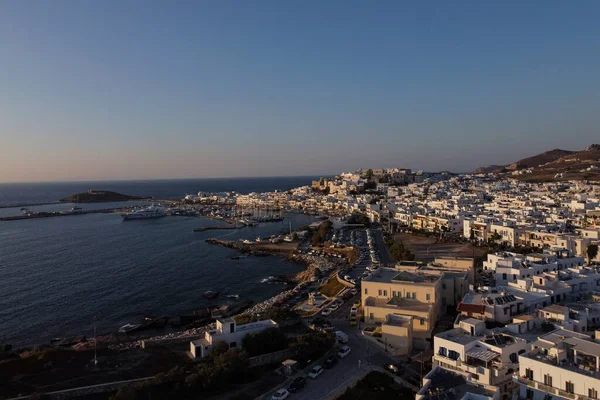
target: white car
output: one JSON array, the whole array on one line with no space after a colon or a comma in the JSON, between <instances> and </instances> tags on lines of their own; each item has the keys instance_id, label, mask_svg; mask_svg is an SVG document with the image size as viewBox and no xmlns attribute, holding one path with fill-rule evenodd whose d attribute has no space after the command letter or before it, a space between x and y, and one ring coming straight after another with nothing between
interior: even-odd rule
<instances>
[{"instance_id":1,"label":"white car","mask_svg":"<svg viewBox=\"0 0 600 400\"><path fill-rule=\"evenodd\" d=\"M351 289L351 293L352 295L356 295L358 293L357 289Z\"/></svg>"},{"instance_id":2,"label":"white car","mask_svg":"<svg viewBox=\"0 0 600 400\"><path fill-rule=\"evenodd\" d=\"M350 354L351 350L349 346L343 346L338 353L338 357L340 358L344 358Z\"/></svg>"},{"instance_id":3,"label":"white car","mask_svg":"<svg viewBox=\"0 0 600 400\"><path fill-rule=\"evenodd\" d=\"M288 398L289 396L289 392L285 389L280 389L276 392L275 392L271 398L271 400L283 400Z\"/></svg>"},{"instance_id":4,"label":"white car","mask_svg":"<svg viewBox=\"0 0 600 400\"><path fill-rule=\"evenodd\" d=\"M327 316L331 314L332 310L329 308L325 309L321 312L322 315Z\"/></svg>"},{"instance_id":5,"label":"white car","mask_svg":"<svg viewBox=\"0 0 600 400\"><path fill-rule=\"evenodd\" d=\"M337 310L339 306L337 304L333 303L329 306L329 308L332 312L333 311Z\"/></svg>"},{"instance_id":6,"label":"white car","mask_svg":"<svg viewBox=\"0 0 600 400\"><path fill-rule=\"evenodd\" d=\"M317 365L316 365L312 367L308 374L308 377L315 379L322 374L324 370L323 369L321 366Z\"/></svg>"}]
</instances>

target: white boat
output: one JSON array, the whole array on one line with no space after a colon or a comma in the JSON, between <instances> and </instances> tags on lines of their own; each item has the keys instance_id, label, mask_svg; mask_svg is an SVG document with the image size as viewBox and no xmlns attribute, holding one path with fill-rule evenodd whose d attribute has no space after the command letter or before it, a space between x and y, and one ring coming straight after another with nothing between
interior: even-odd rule
<instances>
[{"instance_id":1,"label":"white boat","mask_svg":"<svg viewBox=\"0 0 600 400\"><path fill-rule=\"evenodd\" d=\"M153 206L140 210L139 210L128 213L121 214L123 219L123 220L146 219L164 217L166 214L163 208Z\"/></svg>"},{"instance_id":2,"label":"white boat","mask_svg":"<svg viewBox=\"0 0 600 400\"><path fill-rule=\"evenodd\" d=\"M135 330L136 329L141 325L137 324L127 324L123 326L119 329L120 334L121 333L128 333Z\"/></svg>"}]
</instances>

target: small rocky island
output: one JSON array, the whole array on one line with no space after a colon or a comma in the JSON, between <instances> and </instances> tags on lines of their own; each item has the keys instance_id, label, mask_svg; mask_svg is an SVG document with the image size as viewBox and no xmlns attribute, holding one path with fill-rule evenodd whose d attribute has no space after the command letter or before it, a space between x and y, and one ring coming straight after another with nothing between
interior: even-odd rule
<instances>
[{"instance_id":1,"label":"small rocky island","mask_svg":"<svg viewBox=\"0 0 600 400\"><path fill-rule=\"evenodd\" d=\"M89 191L71 195L64 198L60 199L60 202L89 203L111 202L115 202L135 200L141 200L152 199L148 197L141 197L131 196L115 192L110 191L98 190L87 190Z\"/></svg>"}]
</instances>

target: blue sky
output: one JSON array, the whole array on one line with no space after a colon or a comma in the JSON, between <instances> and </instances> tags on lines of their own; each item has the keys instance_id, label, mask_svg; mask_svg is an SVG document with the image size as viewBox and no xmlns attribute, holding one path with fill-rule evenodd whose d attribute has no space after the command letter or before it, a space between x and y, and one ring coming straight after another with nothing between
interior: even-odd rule
<instances>
[{"instance_id":1,"label":"blue sky","mask_svg":"<svg viewBox=\"0 0 600 400\"><path fill-rule=\"evenodd\" d=\"M0 181L26 181L330 174L362 167L406 167L416 169L466 171L482 165L506 163L553 148L581 149L600 139L600 2L580 0L576 2L388 1L88 1L6 1L0 2Z\"/></svg>"}]
</instances>

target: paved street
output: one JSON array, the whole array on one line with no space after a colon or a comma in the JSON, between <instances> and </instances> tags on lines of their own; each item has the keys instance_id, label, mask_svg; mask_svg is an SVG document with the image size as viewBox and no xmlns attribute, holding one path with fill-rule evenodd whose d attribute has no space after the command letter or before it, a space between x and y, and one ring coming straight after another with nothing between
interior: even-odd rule
<instances>
[{"instance_id":1,"label":"paved street","mask_svg":"<svg viewBox=\"0 0 600 400\"><path fill-rule=\"evenodd\" d=\"M386 364L394 362L394 360L386 355L384 350L370 343L361 336L357 327L351 327L348 321L344 319L331 320L334 324L337 330L343 330L348 336L349 340L347 345L352 349L351 353L345 358L340 360L333 368L324 370L323 374L316 379L307 378L307 386L299 392L290 395L290 399L307 400L313 400L320 399L337 390L341 387L346 387L353 378L357 376L370 365L376 365L382 367ZM269 399L276 390L271 390L266 398ZM305 375L304 372L295 376Z\"/></svg>"}]
</instances>

